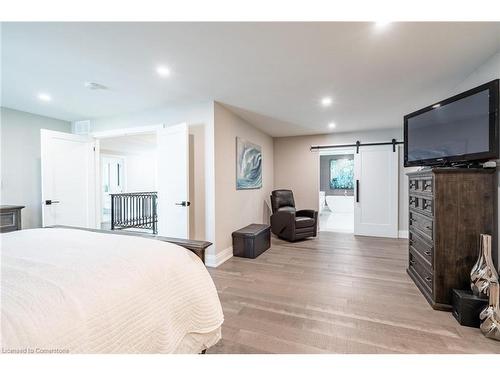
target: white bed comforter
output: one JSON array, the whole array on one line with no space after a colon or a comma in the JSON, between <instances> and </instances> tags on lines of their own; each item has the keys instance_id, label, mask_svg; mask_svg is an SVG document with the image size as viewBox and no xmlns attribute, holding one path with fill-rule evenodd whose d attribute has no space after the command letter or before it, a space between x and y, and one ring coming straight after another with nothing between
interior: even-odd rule
<instances>
[{"instance_id":1,"label":"white bed comforter","mask_svg":"<svg viewBox=\"0 0 500 375\"><path fill-rule=\"evenodd\" d=\"M179 246L155 240L129 236L96 233L71 229L49 228L18 231L1 235L1 344L3 353L29 350L78 353L195 353L215 344L221 337L220 328L223 321L223 315L216 289L210 276L200 259L193 253Z\"/></svg>"}]
</instances>

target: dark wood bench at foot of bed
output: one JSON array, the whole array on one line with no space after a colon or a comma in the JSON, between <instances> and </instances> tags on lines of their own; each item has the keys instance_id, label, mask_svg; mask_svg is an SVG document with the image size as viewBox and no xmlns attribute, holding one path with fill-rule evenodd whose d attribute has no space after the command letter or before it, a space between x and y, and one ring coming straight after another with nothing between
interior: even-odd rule
<instances>
[{"instance_id":1,"label":"dark wood bench at foot of bed","mask_svg":"<svg viewBox=\"0 0 500 375\"><path fill-rule=\"evenodd\" d=\"M48 228L61 228L74 229L88 231L92 232L109 234L118 235L125 235L153 239L161 241L175 244L185 248L193 252L205 263L205 254L206 248L213 244L207 241L202 241L185 239L166 237L151 234L143 233L111 230L93 229L80 227L76 227L59 225L45 227Z\"/></svg>"}]
</instances>

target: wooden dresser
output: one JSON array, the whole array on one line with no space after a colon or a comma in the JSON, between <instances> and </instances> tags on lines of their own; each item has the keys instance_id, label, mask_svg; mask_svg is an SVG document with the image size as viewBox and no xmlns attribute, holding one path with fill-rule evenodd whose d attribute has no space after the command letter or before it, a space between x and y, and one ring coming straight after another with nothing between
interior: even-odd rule
<instances>
[{"instance_id":1,"label":"wooden dresser","mask_svg":"<svg viewBox=\"0 0 500 375\"><path fill-rule=\"evenodd\" d=\"M0 205L0 232L9 232L19 230L21 230L21 211L25 206L5 205Z\"/></svg>"},{"instance_id":2,"label":"wooden dresser","mask_svg":"<svg viewBox=\"0 0 500 375\"><path fill-rule=\"evenodd\" d=\"M451 310L452 289L470 289L470 272L478 256L479 250L479 234L484 233L493 235L494 252L496 256L497 232L497 182L495 169L436 168L409 173L409 262L407 272L433 308L440 310Z\"/></svg>"}]
</instances>

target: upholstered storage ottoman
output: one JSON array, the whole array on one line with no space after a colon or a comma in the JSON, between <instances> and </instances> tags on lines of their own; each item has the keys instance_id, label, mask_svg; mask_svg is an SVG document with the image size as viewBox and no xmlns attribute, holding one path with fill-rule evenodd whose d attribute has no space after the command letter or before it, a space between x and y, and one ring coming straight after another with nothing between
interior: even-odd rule
<instances>
[{"instance_id":1,"label":"upholstered storage ottoman","mask_svg":"<svg viewBox=\"0 0 500 375\"><path fill-rule=\"evenodd\" d=\"M233 255L235 256L249 258L256 258L270 247L270 226L263 224L251 224L232 233L233 243Z\"/></svg>"}]
</instances>

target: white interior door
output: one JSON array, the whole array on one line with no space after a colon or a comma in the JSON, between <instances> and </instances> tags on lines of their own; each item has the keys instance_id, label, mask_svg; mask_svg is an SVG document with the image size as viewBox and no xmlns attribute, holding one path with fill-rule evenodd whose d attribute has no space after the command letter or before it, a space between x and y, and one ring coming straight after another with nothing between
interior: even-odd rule
<instances>
[{"instance_id":1,"label":"white interior door","mask_svg":"<svg viewBox=\"0 0 500 375\"><path fill-rule=\"evenodd\" d=\"M41 129L41 171L42 203L42 226L59 225L64 225L94 228L97 224L96 215L96 155L97 141L90 137Z\"/></svg>"},{"instance_id":2,"label":"white interior door","mask_svg":"<svg viewBox=\"0 0 500 375\"><path fill-rule=\"evenodd\" d=\"M360 147L354 158L355 197L354 216L354 234L361 235L398 238L398 148L395 153L391 144L386 146L372 146Z\"/></svg>"},{"instance_id":3,"label":"white interior door","mask_svg":"<svg viewBox=\"0 0 500 375\"><path fill-rule=\"evenodd\" d=\"M162 236L181 238L189 238L189 232L189 137L187 124L183 123L178 125L170 126L157 130L157 158L158 211L158 234Z\"/></svg>"}]
</instances>

